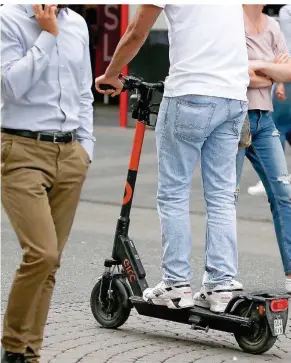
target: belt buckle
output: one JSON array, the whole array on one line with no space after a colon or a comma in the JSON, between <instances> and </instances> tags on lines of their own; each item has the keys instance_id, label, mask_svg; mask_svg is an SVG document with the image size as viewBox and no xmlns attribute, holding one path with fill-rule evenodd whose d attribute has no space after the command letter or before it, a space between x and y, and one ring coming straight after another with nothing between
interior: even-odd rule
<instances>
[{"instance_id":1,"label":"belt buckle","mask_svg":"<svg viewBox=\"0 0 291 363\"><path fill-rule=\"evenodd\" d=\"M57 141L57 138L58 136L55 132L53 135L53 143L57 144L61 142Z\"/></svg>"}]
</instances>

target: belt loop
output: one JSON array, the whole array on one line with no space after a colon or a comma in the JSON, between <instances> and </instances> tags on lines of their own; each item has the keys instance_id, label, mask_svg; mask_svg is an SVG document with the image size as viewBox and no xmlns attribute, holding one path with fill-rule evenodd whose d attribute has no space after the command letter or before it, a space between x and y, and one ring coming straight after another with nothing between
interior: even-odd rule
<instances>
[{"instance_id":1,"label":"belt loop","mask_svg":"<svg viewBox=\"0 0 291 363\"><path fill-rule=\"evenodd\" d=\"M37 137L37 141L40 141L41 135L40 131L39 133L38 131Z\"/></svg>"}]
</instances>

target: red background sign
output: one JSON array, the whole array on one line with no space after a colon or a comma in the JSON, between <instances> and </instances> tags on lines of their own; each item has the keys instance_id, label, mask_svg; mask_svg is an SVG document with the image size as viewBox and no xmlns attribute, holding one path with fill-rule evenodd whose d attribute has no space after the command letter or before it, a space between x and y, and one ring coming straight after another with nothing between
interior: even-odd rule
<instances>
[{"instance_id":1,"label":"red background sign","mask_svg":"<svg viewBox=\"0 0 291 363\"><path fill-rule=\"evenodd\" d=\"M98 27L101 27L99 34L96 50L95 72L95 76L98 76L104 73L112 58L112 56L120 39L120 5L113 5L110 4L106 5L97 5L98 9L98 17L97 21Z\"/></svg>"}]
</instances>

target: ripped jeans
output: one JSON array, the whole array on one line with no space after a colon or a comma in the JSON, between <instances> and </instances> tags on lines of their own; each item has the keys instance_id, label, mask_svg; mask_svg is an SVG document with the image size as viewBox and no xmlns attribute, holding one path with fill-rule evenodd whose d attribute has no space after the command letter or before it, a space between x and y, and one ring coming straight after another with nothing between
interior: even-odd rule
<instances>
[{"instance_id":1,"label":"ripped jeans","mask_svg":"<svg viewBox=\"0 0 291 363\"><path fill-rule=\"evenodd\" d=\"M288 173L286 161L283 149L280 140L280 135L275 126L270 112L256 110L252 110L248 112L251 125L252 143L249 148L240 150L237 156L237 185L239 185L243 167L244 157L246 155L261 179L265 187L273 217L274 225L281 256L285 274L291 274L291 177Z\"/></svg>"}]
</instances>

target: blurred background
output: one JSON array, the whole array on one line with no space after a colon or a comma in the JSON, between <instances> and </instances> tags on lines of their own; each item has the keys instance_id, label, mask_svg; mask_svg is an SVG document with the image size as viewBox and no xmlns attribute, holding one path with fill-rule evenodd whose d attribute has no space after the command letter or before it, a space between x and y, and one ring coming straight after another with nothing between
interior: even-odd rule
<instances>
[{"instance_id":1,"label":"blurred background","mask_svg":"<svg viewBox=\"0 0 291 363\"><path fill-rule=\"evenodd\" d=\"M83 5L69 5L70 8L83 16L87 23L90 36L90 51L92 63L92 70L94 78L103 74L110 61L117 44L120 38L122 16L128 17L124 20L128 22L133 18L138 5L128 5L124 4L120 5L109 4L105 5L81 4ZM150 81L155 82L160 80L164 80L168 73L169 64L168 55L168 42L166 22L163 14L161 14L144 45L138 55L131 63L129 67L129 72ZM266 5L264 12L271 16L277 17L282 5ZM97 94L93 89L95 101L103 103L103 96ZM108 100L110 104L118 104L119 98Z\"/></svg>"}]
</instances>

